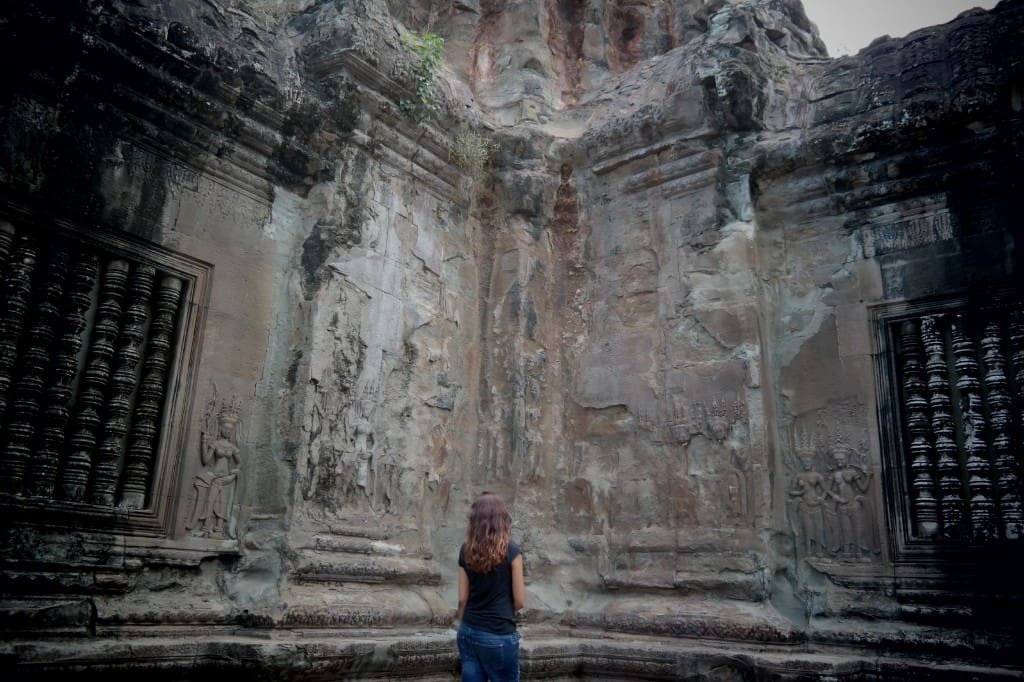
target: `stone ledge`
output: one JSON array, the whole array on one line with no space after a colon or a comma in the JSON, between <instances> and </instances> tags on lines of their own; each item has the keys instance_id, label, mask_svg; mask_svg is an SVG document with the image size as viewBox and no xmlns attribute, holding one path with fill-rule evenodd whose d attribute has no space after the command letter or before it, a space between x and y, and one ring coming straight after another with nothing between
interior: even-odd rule
<instances>
[{"instance_id":1,"label":"stone ledge","mask_svg":"<svg viewBox=\"0 0 1024 682\"><path fill-rule=\"evenodd\" d=\"M768 597L764 571L755 569L748 572L724 569L714 573L678 570L661 574L646 571L610 571L604 578L604 586L609 589L651 589L698 594L716 594L727 598L754 601L760 601Z\"/></svg>"},{"instance_id":2,"label":"stone ledge","mask_svg":"<svg viewBox=\"0 0 1024 682\"><path fill-rule=\"evenodd\" d=\"M416 585L439 585L441 581L441 574L427 562L411 558L372 557L367 555L337 554L333 556L321 554L305 557L292 573L292 578L301 583L380 583Z\"/></svg>"},{"instance_id":3,"label":"stone ledge","mask_svg":"<svg viewBox=\"0 0 1024 682\"><path fill-rule=\"evenodd\" d=\"M19 679L61 679L70 673L93 672L105 675L107 679L172 678L206 679L217 675L245 673L250 679L389 679L456 680L458 661L453 630L409 631L355 637L341 631L309 634L299 631L207 636L204 641L172 637L137 640L71 640L7 643L0 645L0 670ZM534 630L524 627L521 654L523 679L574 679L663 680L684 679L863 680L1018 680L1024 678L1024 670L1015 666L990 666L954 659L879 656L840 648L808 650L803 647L726 644L710 641L651 638L622 638L580 639L545 630Z\"/></svg>"},{"instance_id":4,"label":"stone ledge","mask_svg":"<svg viewBox=\"0 0 1024 682\"><path fill-rule=\"evenodd\" d=\"M626 633L635 635L683 638L713 638L719 640L768 644L797 643L803 641L804 635L788 620L782 617L770 604L752 602L659 594L651 595L593 596L578 607L563 614L560 621L562 625L598 632Z\"/></svg>"}]
</instances>

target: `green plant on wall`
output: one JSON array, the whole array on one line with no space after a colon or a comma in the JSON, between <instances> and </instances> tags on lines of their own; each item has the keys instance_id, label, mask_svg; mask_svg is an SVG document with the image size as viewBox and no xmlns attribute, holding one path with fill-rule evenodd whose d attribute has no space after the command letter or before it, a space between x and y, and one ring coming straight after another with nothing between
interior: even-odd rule
<instances>
[{"instance_id":1,"label":"green plant on wall","mask_svg":"<svg viewBox=\"0 0 1024 682\"><path fill-rule=\"evenodd\" d=\"M444 48L444 39L432 33L408 34L402 37L402 44L412 50L419 60L412 67L415 84L415 95L413 99L402 99L399 103L400 108L417 122L421 122L439 110L439 102L435 84L435 80L440 67Z\"/></svg>"},{"instance_id":2,"label":"green plant on wall","mask_svg":"<svg viewBox=\"0 0 1024 682\"><path fill-rule=\"evenodd\" d=\"M775 80L782 81L789 75L789 66L782 62L772 61L772 74Z\"/></svg>"},{"instance_id":3,"label":"green plant on wall","mask_svg":"<svg viewBox=\"0 0 1024 682\"><path fill-rule=\"evenodd\" d=\"M497 148L497 143L474 131L462 126L455 135L450 150L450 158L475 181L479 181L485 175L491 155Z\"/></svg>"}]
</instances>

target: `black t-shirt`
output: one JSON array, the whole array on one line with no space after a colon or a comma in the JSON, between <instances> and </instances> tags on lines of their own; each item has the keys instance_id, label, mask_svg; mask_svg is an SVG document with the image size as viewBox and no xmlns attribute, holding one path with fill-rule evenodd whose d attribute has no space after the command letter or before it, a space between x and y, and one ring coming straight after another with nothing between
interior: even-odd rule
<instances>
[{"instance_id":1,"label":"black t-shirt","mask_svg":"<svg viewBox=\"0 0 1024 682\"><path fill-rule=\"evenodd\" d=\"M513 600L511 566L514 559L521 554L519 547L513 542L509 542L508 550L505 560L492 569L489 573L479 573L467 567L465 561L465 544L460 549L458 565L464 569L469 579L469 596L464 611L462 621L470 627L497 634L510 634L516 631Z\"/></svg>"}]
</instances>

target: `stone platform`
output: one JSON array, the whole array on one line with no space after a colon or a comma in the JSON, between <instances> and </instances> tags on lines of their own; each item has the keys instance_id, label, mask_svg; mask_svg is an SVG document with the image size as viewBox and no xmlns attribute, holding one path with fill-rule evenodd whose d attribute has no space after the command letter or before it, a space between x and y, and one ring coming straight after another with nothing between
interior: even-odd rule
<instances>
[{"instance_id":1,"label":"stone platform","mask_svg":"<svg viewBox=\"0 0 1024 682\"><path fill-rule=\"evenodd\" d=\"M0 671L7 680L57 680L84 673L100 675L106 680L200 680L245 677L251 680L360 680L365 679L458 680L458 660L453 629L413 631L292 630L237 629L206 633L198 638L193 631L150 638L89 640L67 639L44 642L5 642L0 657ZM594 632L591 636L554 629L522 627L522 679L569 680L949 680L1024 680L1024 668L1011 665L995 665L954 658L875 655L861 650L800 644L755 646L721 640L625 636Z\"/></svg>"}]
</instances>

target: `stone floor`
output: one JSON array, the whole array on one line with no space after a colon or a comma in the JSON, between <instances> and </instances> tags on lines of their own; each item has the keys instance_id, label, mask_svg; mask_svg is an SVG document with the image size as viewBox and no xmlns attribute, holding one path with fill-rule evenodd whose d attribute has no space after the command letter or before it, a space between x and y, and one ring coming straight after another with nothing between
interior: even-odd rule
<instances>
[{"instance_id":1,"label":"stone floor","mask_svg":"<svg viewBox=\"0 0 1024 682\"><path fill-rule=\"evenodd\" d=\"M252 680L459 680L453 630L394 632L386 638L377 633L332 630L276 632L253 631L209 632L205 636L167 631L157 637L110 637L100 641L6 642L0 655L0 668L5 679L50 680L89 672L108 680L201 680L243 677ZM905 655L866 655L853 649L817 648L805 645L754 646L726 641L616 636L600 633L569 633L523 628L522 679L569 680L818 680L1024 680L1024 669L1013 664L977 666L970 661Z\"/></svg>"}]
</instances>

